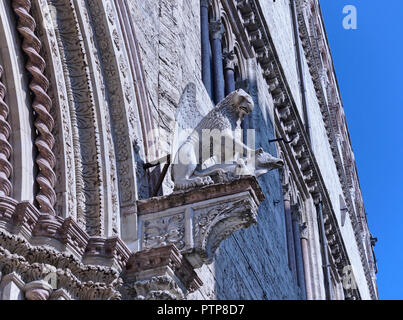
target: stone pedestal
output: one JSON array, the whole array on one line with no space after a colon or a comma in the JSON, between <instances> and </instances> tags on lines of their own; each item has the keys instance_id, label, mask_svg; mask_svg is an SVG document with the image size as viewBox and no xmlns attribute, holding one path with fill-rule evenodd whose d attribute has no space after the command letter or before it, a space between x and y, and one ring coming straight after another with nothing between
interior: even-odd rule
<instances>
[{"instance_id":1,"label":"stone pedestal","mask_svg":"<svg viewBox=\"0 0 403 320\"><path fill-rule=\"evenodd\" d=\"M256 223L259 203L264 200L264 196L255 177L247 177L227 183L215 184L196 189L177 192L170 195L143 200L138 202L139 235L139 251L174 244L189 261L194 268L198 268L213 261L215 253L221 242L235 232Z\"/></svg>"}]
</instances>

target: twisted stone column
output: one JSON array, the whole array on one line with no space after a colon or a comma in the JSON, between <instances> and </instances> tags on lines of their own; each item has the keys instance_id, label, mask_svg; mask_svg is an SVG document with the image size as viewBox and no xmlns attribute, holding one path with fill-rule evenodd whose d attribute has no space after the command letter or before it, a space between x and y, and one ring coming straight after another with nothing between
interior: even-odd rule
<instances>
[{"instance_id":1,"label":"twisted stone column","mask_svg":"<svg viewBox=\"0 0 403 320\"><path fill-rule=\"evenodd\" d=\"M6 89L4 85L1 81L3 73L3 68L0 64L0 196L10 196L12 189L12 185L9 179L12 171L12 166L9 161L10 155L11 157L12 148L8 141L9 135L10 137L11 128L7 120L9 113L9 108L4 101L4 97L6 93Z\"/></svg>"},{"instance_id":2,"label":"twisted stone column","mask_svg":"<svg viewBox=\"0 0 403 320\"><path fill-rule=\"evenodd\" d=\"M36 162L39 168L39 172L36 179L40 189L36 197L39 207L41 213L55 215L54 207L56 200L56 195L54 189L56 178L54 170L56 160L52 150L55 142L52 132L54 125L54 121L50 113L52 102L47 93L49 82L43 73L46 66L44 59L40 56L41 42L35 35L36 23L34 19L30 14L31 4L31 0L12 0L12 6L18 18L18 24L17 29L23 38L22 49L28 57L26 68L32 76L29 86L34 95L32 106L36 116L34 124L38 135L35 141L35 144L38 150L38 154L36 158Z\"/></svg>"}]
</instances>

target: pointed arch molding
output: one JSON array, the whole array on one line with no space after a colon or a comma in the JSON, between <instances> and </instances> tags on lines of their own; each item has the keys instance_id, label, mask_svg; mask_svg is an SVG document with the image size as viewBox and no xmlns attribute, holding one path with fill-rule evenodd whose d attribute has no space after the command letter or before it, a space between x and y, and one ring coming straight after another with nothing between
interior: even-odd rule
<instances>
[{"instance_id":1,"label":"pointed arch molding","mask_svg":"<svg viewBox=\"0 0 403 320\"><path fill-rule=\"evenodd\" d=\"M26 58L25 69L30 74L29 85L32 95L30 106L35 116L34 122L35 130L35 141L36 151L35 160L38 170L35 175L38 188L35 199L42 214L55 215L56 194L55 192L56 176L54 171L56 160L53 150L55 140L52 133L54 126L54 120L51 113L53 106L52 101L48 94L49 82L44 73L46 64L41 54L41 42L37 35L38 31L37 24L32 14L32 1L28 0L12 0L11 5L17 20L16 27L22 41L21 48L24 53Z\"/></svg>"},{"instance_id":2,"label":"pointed arch molding","mask_svg":"<svg viewBox=\"0 0 403 320\"><path fill-rule=\"evenodd\" d=\"M152 120L151 111L148 105L147 91L144 80L144 72L131 16L126 1L109 0L103 1L75 0L88 10L87 28L92 31L92 37L86 39L87 42L94 38L93 44L97 51L97 55L104 85L111 118L111 125L114 148L116 155L117 180L119 188L119 197L121 224L127 226L120 231L123 239L132 239L136 231L136 203L138 195L136 176L136 158L140 157L144 162L155 160L158 156L154 134L156 127Z\"/></svg>"},{"instance_id":3,"label":"pointed arch molding","mask_svg":"<svg viewBox=\"0 0 403 320\"><path fill-rule=\"evenodd\" d=\"M75 196L77 222L83 224L90 235L109 235L120 234L120 215L133 214L137 197L135 153L133 145L144 143L142 128L145 119L140 117L138 109L138 93L133 85L134 77L130 66L118 16L114 2L110 1L64 0L41 0L48 4L55 33L55 40L59 49L65 82L66 94L71 124L70 133L73 141L74 173L76 189Z\"/></svg>"},{"instance_id":4,"label":"pointed arch molding","mask_svg":"<svg viewBox=\"0 0 403 320\"><path fill-rule=\"evenodd\" d=\"M9 160L12 152L12 148L8 140L10 136L11 127L8 121L9 109L7 104L4 99L6 92L6 88L2 81L2 77L4 69L0 63L0 196L10 196L12 189L12 185L9 178L11 174L12 170L12 166Z\"/></svg>"},{"instance_id":5,"label":"pointed arch molding","mask_svg":"<svg viewBox=\"0 0 403 320\"><path fill-rule=\"evenodd\" d=\"M27 93L25 78L18 76L24 73L24 66L19 59L21 55L20 52L20 44L14 40L18 38L12 11L11 6L7 6L6 2L0 1L0 63L3 68L3 73L1 77L1 82L3 83L2 96L3 103L9 108L6 113L4 105L1 107L4 120L10 125L11 129L8 137L2 137L4 145L5 139L11 146L11 154L6 156L8 162L11 163L12 171L7 179L12 182L13 189L5 192L5 196L9 196L14 198L19 201L26 200L33 200L34 195L33 185L31 181L33 174L33 161L32 156L33 144L31 140L31 134L32 124L28 105L26 91ZM13 152L18 148L19 152Z\"/></svg>"},{"instance_id":6,"label":"pointed arch molding","mask_svg":"<svg viewBox=\"0 0 403 320\"><path fill-rule=\"evenodd\" d=\"M48 54L49 76L54 82L52 94L58 105L59 112L58 125L55 129L55 134L64 144L57 144L55 152L59 157L57 174L62 178L57 188L59 199L58 204L64 216L71 216L91 235L103 235L106 227L104 221L107 192L105 192L105 179L102 175L102 140L101 136L102 124L98 119L98 109L95 103L93 86L91 84L91 74L88 64L88 60L73 3L68 0L42 0L37 8L39 17L43 17L41 24L48 39L49 47ZM67 191L68 199L62 196ZM63 211L68 208L67 212Z\"/></svg>"},{"instance_id":7,"label":"pointed arch molding","mask_svg":"<svg viewBox=\"0 0 403 320\"><path fill-rule=\"evenodd\" d=\"M127 53L121 32L121 28L114 2L110 1L87 1L81 0L81 7L86 7L88 11L87 25L93 33L93 45L97 50L97 56L102 74L102 78L105 88L107 101L109 108L114 149L116 156L116 162L117 180L119 188L119 199L120 215L132 214L136 206L137 194L136 169L134 145L142 142L141 124L136 101L136 93L133 86L134 81L128 61ZM117 220L111 222L117 230L121 228Z\"/></svg>"},{"instance_id":8,"label":"pointed arch molding","mask_svg":"<svg viewBox=\"0 0 403 320\"><path fill-rule=\"evenodd\" d=\"M43 80L40 85L43 102L51 102L51 107L45 105L47 120L54 120L46 123L47 155L53 154L55 158L49 159L47 174L52 169L54 175L48 177L49 186L54 195L49 193L49 213L53 208L55 214L64 218L70 217L91 236L106 236L119 235L128 239L128 233L136 235L136 203L137 199L136 158L151 162L159 157L155 145L154 126L148 105L147 90L143 81L144 74L135 34L126 2L110 0L99 1L77 0L12 0L9 5L2 2L0 10L4 16L0 25L6 45L1 48L4 71L2 75L3 84L10 90L6 95L2 93L2 106L12 105L11 111L4 108L3 118L10 122L12 135L3 134L3 140L18 151L10 155L8 151L4 157L16 170L4 174L5 179L10 180L16 190L3 192L19 201L29 201L35 204L35 192L34 179L37 166L34 159L41 153L35 148L35 133L39 131L34 125L30 98L28 85L33 81L28 79L24 62L35 59L41 63L37 77ZM18 39L17 23L30 23L35 53L35 58L28 58L23 52L24 46ZM130 224L126 235L121 233L121 215L125 224ZM25 12L19 12L10 5L13 3L25 8ZM21 20L21 13L27 14L26 20ZM23 41L25 35L19 30Z\"/></svg>"}]
</instances>

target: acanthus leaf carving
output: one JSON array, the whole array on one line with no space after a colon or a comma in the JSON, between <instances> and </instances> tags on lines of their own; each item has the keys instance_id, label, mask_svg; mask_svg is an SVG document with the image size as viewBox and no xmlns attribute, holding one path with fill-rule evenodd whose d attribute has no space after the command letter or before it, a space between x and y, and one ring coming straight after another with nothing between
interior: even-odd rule
<instances>
[{"instance_id":1,"label":"acanthus leaf carving","mask_svg":"<svg viewBox=\"0 0 403 320\"><path fill-rule=\"evenodd\" d=\"M177 246L180 250L184 248L185 244L184 239L184 214L177 214L172 216L162 217L156 220L149 220L144 222L144 232L145 248L151 248L157 246L162 246L173 243Z\"/></svg>"},{"instance_id":2,"label":"acanthus leaf carving","mask_svg":"<svg viewBox=\"0 0 403 320\"><path fill-rule=\"evenodd\" d=\"M257 207L248 199L243 199L232 203L226 203L220 204L211 208L196 210L194 214L195 234L194 232L195 251L209 263L213 261L215 253L221 242L238 230L249 227L251 225L257 223Z\"/></svg>"}]
</instances>

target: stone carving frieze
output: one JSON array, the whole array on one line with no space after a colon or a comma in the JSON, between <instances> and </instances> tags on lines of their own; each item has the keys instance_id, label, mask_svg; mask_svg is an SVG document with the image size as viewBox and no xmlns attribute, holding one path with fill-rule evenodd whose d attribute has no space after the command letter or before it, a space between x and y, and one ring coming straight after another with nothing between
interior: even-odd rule
<instances>
[{"instance_id":1,"label":"stone carving frieze","mask_svg":"<svg viewBox=\"0 0 403 320\"><path fill-rule=\"evenodd\" d=\"M134 100L132 97L133 93L125 92L125 88L132 88L132 86L128 85L129 77L125 77L125 70L128 70L127 61L122 50L121 37L117 31L118 26L115 15L115 7L109 0L104 2L92 1L84 1L88 4L89 12L89 17L93 25L98 27L93 28L94 36L94 42L98 50L100 61L100 67L103 71L105 82L109 95L109 108L111 115L113 129L115 134L113 134L116 153L116 157L120 197L120 207L132 206L135 202L136 187L135 176L134 159L132 141L136 140L141 141L140 137L136 137L133 131L135 124L127 123L128 115L134 115Z\"/></svg>"},{"instance_id":2,"label":"stone carving frieze","mask_svg":"<svg viewBox=\"0 0 403 320\"><path fill-rule=\"evenodd\" d=\"M103 201L102 188L103 180L100 174L102 165L101 160L100 135L96 109L85 47L74 5L71 0L50 0L49 3L53 16L52 24L55 25L55 35L60 56L67 93L67 100L71 121L71 127L68 131L72 133L74 156L74 170L76 181L77 212L73 215L82 226L86 226L88 232L92 235L101 235L103 231Z\"/></svg>"},{"instance_id":3,"label":"stone carving frieze","mask_svg":"<svg viewBox=\"0 0 403 320\"><path fill-rule=\"evenodd\" d=\"M144 234L145 248L150 248L158 246L163 246L169 244L175 244L179 250L184 249L185 243L184 239L185 235L185 218L184 214L175 214L171 216L164 216L155 220L144 220Z\"/></svg>"},{"instance_id":4,"label":"stone carving frieze","mask_svg":"<svg viewBox=\"0 0 403 320\"><path fill-rule=\"evenodd\" d=\"M56 157L56 162L55 171L57 179L55 189L57 198L56 209L57 215L65 216L69 215L76 217L77 208L75 166L74 162L73 139L71 132L71 125L69 108L67 100L67 92L62 63L62 58L58 49L56 34L49 7L46 0L41 0L33 3L32 13L37 21L42 21L42 23L38 23L38 36L42 43L43 47L41 51L43 52L43 57L46 62L45 74L49 80L49 87L48 94L54 104L50 112L55 122L53 132L55 139L55 144L53 150Z\"/></svg>"}]
</instances>

